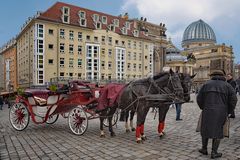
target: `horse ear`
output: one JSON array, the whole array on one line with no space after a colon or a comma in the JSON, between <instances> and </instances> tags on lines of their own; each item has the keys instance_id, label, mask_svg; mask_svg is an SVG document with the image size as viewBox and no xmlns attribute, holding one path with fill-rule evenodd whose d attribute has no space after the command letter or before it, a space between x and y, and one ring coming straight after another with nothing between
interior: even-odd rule
<instances>
[{"instance_id":1,"label":"horse ear","mask_svg":"<svg viewBox=\"0 0 240 160\"><path fill-rule=\"evenodd\" d=\"M174 72L171 68L169 72L170 74L174 74Z\"/></svg>"},{"instance_id":2,"label":"horse ear","mask_svg":"<svg viewBox=\"0 0 240 160\"><path fill-rule=\"evenodd\" d=\"M194 75L190 76L191 80L192 79L198 74L196 72Z\"/></svg>"}]
</instances>

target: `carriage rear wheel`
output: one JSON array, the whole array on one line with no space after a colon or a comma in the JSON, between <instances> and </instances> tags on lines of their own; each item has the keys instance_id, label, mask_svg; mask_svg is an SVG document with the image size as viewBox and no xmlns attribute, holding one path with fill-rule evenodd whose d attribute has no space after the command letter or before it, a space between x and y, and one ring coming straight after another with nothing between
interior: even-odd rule
<instances>
[{"instance_id":1,"label":"carriage rear wheel","mask_svg":"<svg viewBox=\"0 0 240 160\"><path fill-rule=\"evenodd\" d=\"M50 115L47 120L46 123L49 124L53 124L58 120L59 116L60 115L56 114L54 115Z\"/></svg>"},{"instance_id":2,"label":"carriage rear wheel","mask_svg":"<svg viewBox=\"0 0 240 160\"><path fill-rule=\"evenodd\" d=\"M76 135L83 135L86 131L88 127L88 118L86 112L83 110L81 106L79 106L73 109L69 112L68 120L69 126L72 132Z\"/></svg>"},{"instance_id":3,"label":"carriage rear wheel","mask_svg":"<svg viewBox=\"0 0 240 160\"><path fill-rule=\"evenodd\" d=\"M118 120L118 112L116 112L113 114L112 121L112 126L116 125L116 124ZM103 124L105 127L109 127L109 122L108 118L105 118L103 122Z\"/></svg>"},{"instance_id":4,"label":"carriage rear wheel","mask_svg":"<svg viewBox=\"0 0 240 160\"><path fill-rule=\"evenodd\" d=\"M29 113L27 108L25 104L21 103L15 103L11 106L9 114L9 118L10 122L14 129L19 130L17 131L21 131L23 130L28 126L29 122Z\"/></svg>"}]
</instances>

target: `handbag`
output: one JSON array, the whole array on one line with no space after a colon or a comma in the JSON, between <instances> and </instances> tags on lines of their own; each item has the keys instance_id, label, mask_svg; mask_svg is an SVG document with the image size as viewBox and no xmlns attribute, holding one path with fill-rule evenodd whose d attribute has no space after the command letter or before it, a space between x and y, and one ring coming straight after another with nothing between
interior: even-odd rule
<instances>
[{"instance_id":1,"label":"handbag","mask_svg":"<svg viewBox=\"0 0 240 160\"><path fill-rule=\"evenodd\" d=\"M225 137L229 138L230 124L230 119L227 117L224 124L223 129L223 133L224 137ZM201 130L202 116L202 111L199 117L197 126L196 131L196 132L200 132Z\"/></svg>"}]
</instances>

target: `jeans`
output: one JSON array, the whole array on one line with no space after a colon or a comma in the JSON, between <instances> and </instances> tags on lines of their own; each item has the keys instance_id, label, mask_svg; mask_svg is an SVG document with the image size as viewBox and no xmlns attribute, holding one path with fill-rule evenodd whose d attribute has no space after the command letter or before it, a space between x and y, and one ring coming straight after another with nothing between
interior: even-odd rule
<instances>
[{"instance_id":1,"label":"jeans","mask_svg":"<svg viewBox=\"0 0 240 160\"><path fill-rule=\"evenodd\" d=\"M175 104L176 108L176 120L179 120L180 118L181 108L182 104Z\"/></svg>"}]
</instances>

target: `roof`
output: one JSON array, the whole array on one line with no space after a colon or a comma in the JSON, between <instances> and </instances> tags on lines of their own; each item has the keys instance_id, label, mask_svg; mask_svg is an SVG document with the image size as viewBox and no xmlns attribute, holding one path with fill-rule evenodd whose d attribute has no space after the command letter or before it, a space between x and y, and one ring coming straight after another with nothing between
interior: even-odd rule
<instances>
[{"instance_id":1,"label":"roof","mask_svg":"<svg viewBox=\"0 0 240 160\"><path fill-rule=\"evenodd\" d=\"M194 42L201 42L203 41L216 43L216 37L214 32L212 28L206 23L202 20L201 19L192 23L186 28L184 32L183 37L182 43L184 44Z\"/></svg>"},{"instance_id":2,"label":"roof","mask_svg":"<svg viewBox=\"0 0 240 160\"><path fill-rule=\"evenodd\" d=\"M91 10L84 8L65 3L61 2L56 2L55 4L44 12L38 17L36 18L38 19L50 21L58 23L63 23L62 20L62 8L65 7L69 7L70 9L70 21L69 25L79 26L80 27L87 28L95 30L94 22L92 17L94 13L95 14L98 14L100 18L100 16L106 16L107 18L107 24L102 24L102 29L106 30L108 29L108 25L113 24L113 20L116 19L120 20L119 21L119 27L115 27L115 33L121 34L123 35L120 29L125 26L125 22L127 21L129 22L132 20L126 20L128 19L122 17L110 15L105 13L100 12ZM83 11L86 13L86 17L87 23L86 27L80 26L79 23L79 11ZM127 34L129 36L134 36L133 34L134 28L135 30L133 23L130 24L130 29ZM139 37L148 39L147 36L144 35L143 32L139 32Z\"/></svg>"}]
</instances>

